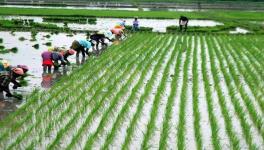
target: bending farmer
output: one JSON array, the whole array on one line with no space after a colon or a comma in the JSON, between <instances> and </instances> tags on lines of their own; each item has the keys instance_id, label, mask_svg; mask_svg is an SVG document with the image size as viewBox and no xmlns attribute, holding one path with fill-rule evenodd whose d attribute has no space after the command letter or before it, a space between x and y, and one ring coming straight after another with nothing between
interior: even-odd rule
<instances>
[{"instance_id":1,"label":"bending farmer","mask_svg":"<svg viewBox=\"0 0 264 150\"><path fill-rule=\"evenodd\" d=\"M183 16L180 16L179 23L180 30L181 32L183 27L184 28L183 31L186 31L187 30L188 22L189 21L187 17Z\"/></svg>"},{"instance_id":2,"label":"bending farmer","mask_svg":"<svg viewBox=\"0 0 264 150\"><path fill-rule=\"evenodd\" d=\"M81 51L83 58L85 58L85 53L89 56L88 50L92 47L92 46L91 42L88 41L84 39L79 39L81 40L74 40L70 48L76 51L76 57L79 58L79 54Z\"/></svg>"}]
</instances>

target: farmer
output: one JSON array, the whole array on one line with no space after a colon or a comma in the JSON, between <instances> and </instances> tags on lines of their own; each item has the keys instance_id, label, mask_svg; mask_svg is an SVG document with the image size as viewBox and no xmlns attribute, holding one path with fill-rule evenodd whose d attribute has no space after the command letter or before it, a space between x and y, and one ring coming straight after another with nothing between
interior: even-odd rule
<instances>
[{"instance_id":1,"label":"farmer","mask_svg":"<svg viewBox=\"0 0 264 150\"><path fill-rule=\"evenodd\" d=\"M81 52L83 57L85 57L85 53L89 56L88 50L92 47L92 43L84 39L79 39L81 40L74 40L70 48L76 51L76 57L79 58L79 53Z\"/></svg>"},{"instance_id":2,"label":"farmer","mask_svg":"<svg viewBox=\"0 0 264 150\"><path fill-rule=\"evenodd\" d=\"M48 50L49 51L45 51L40 55L42 56L42 60L43 72L46 72L48 68L48 70L49 74L51 71L51 67L52 69L53 64L51 56L52 52Z\"/></svg>"},{"instance_id":3,"label":"farmer","mask_svg":"<svg viewBox=\"0 0 264 150\"><path fill-rule=\"evenodd\" d=\"M17 65L17 67L23 69L25 75L27 73L29 69L28 66L24 65Z\"/></svg>"},{"instance_id":4,"label":"farmer","mask_svg":"<svg viewBox=\"0 0 264 150\"><path fill-rule=\"evenodd\" d=\"M132 30L134 31L138 31L139 29L139 22L137 17L136 16L133 22L133 25Z\"/></svg>"},{"instance_id":5,"label":"farmer","mask_svg":"<svg viewBox=\"0 0 264 150\"><path fill-rule=\"evenodd\" d=\"M99 49L98 47L101 42L102 46L107 46L107 43L105 43L105 39L107 39L107 40L112 42L112 39L110 39L112 35L112 33L110 32L111 35L108 34L110 33L104 32L101 32L93 34L90 36L90 42L93 43L93 48L97 53L97 54L99 53Z\"/></svg>"},{"instance_id":6,"label":"farmer","mask_svg":"<svg viewBox=\"0 0 264 150\"><path fill-rule=\"evenodd\" d=\"M26 77L26 73L27 73L29 69L28 66L24 65L18 65L15 67L23 69L24 73L23 77L22 75L21 78L22 79L24 79Z\"/></svg>"},{"instance_id":7,"label":"farmer","mask_svg":"<svg viewBox=\"0 0 264 150\"><path fill-rule=\"evenodd\" d=\"M14 87L12 88L16 89L17 87L21 87L21 85L15 80L19 77L24 75L24 72L22 68L20 68L14 67L16 68L12 68L9 73L6 73L0 74L0 93L6 92L6 96L9 97L17 97L13 95L12 95L9 88L9 84L12 82L14 85Z\"/></svg>"},{"instance_id":8,"label":"farmer","mask_svg":"<svg viewBox=\"0 0 264 150\"><path fill-rule=\"evenodd\" d=\"M54 71L58 70L61 65L66 65L66 61L65 63L64 58L62 54L58 52L56 52L55 51L51 53L51 58L53 62L54 67Z\"/></svg>"},{"instance_id":9,"label":"farmer","mask_svg":"<svg viewBox=\"0 0 264 150\"><path fill-rule=\"evenodd\" d=\"M182 31L186 31L187 30L188 22L189 21L187 17L183 16L180 16L179 23L180 30L181 32L183 27L185 29Z\"/></svg>"},{"instance_id":10,"label":"farmer","mask_svg":"<svg viewBox=\"0 0 264 150\"><path fill-rule=\"evenodd\" d=\"M114 28L112 29L111 30L112 34L116 36L114 37L118 40L120 40L122 37L123 34L125 36L123 29L119 28Z\"/></svg>"},{"instance_id":11,"label":"farmer","mask_svg":"<svg viewBox=\"0 0 264 150\"><path fill-rule=\"evenodd\" d=\"M74 55L76 51L72 49L68 50L64 51L66 50L61 50L60 52L63 57L64 60L67 65L70 65L70 63L68 59L69 56Z\"/></svg>"}]
</instances>

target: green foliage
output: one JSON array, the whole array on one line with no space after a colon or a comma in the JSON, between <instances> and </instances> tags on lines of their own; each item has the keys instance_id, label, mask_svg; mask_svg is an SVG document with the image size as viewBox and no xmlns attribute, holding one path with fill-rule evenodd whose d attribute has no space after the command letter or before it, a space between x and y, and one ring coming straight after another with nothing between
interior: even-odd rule
<instances>
[{"instance_id":1,"label":"green foliage","mask_svg":"<svg viewBox=\"0 0 264 150\"><path fill-rule=\"evenodd\" d=\"M18 110L0 122L0 144L3 149L14 149L21 147L28 149L35 149L41 147L45 149L61 149L63 144L63 149L91 149L99 145L101 149L111 149L114 144L119 149L129 149L133 148L146 149L150 148L169 149L175 144L180 149L186 149L193 145L187 145L190 131L194 132L193 134L197 150L206 149L209 142L210 148L219 149L226 147L236 150L241 148L256 149L262 149L264 136L263 127L263 97L264 93L262 81L264 77L263 71L264 65L263 44L264 40L263 35L227 35L196 33L160 34L144 32L140 33L128 34L128 38L117 45L112 45L98 57L90 57L85 64L69 75L65 76L50 89L46 91L35 90L26 100L28 100ZM140 139L140 145L131 145L138 141L134 139ZM208 137L210 141L204 141L204 136ZM204 117L208 118L209 122L204 122ZM204 132L204 123L208 126ZM21 81L25 86L27 81ZM209 130L210 135L203 135L208 132Z\"/></svg>"},{"instance_id":2,"label":"green foliage","mask_svg":"<svg viewBox=\"0 0 264 150\"><path fill-rule=\"evenodd\" d=\"M103 10L97 11L99 10L79 9L65 9L43 8L16 8L2 7L1 10L0 15L19 15L42 16L55 17L60 16L73 18L80 17L104 17L133 18L137 16L140 18L157 18L161 19L170 18L178 18L182 15L187 16L192 19L199 19L220 20L224 19L233 20L237 19L242 20L254 20L252 21L260 20L264 20L263 14L256 11L249 11L229 10L231 11L225 10L226 11L220 10L203 11L185 12L181 12L159 11L137 11L115 10Z\"/></svg>"}]
</instances>

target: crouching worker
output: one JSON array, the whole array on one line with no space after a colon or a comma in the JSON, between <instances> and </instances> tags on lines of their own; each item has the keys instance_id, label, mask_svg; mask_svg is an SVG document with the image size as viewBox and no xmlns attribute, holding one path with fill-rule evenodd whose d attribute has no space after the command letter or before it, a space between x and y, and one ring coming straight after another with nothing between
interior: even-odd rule
<instances>
[{"instance_id":1,"label":"crouching worker","mask_svg":"<svg viewBox=\"0 0 264 150\"><path fill-rule=\"evenodd\" d=\"M179 19L179 27L180 27L180 31L186 31L187 30L188 22L189 21L187 17L184 16L180 16L180 19ZM184 28L184 29L183 28ZM183 29L183 30L182 30Z\"/></svg>"},{"instance_id":2,"label":"crouching worker","mask_svg":"<svg viewBox=\"0 0 264 150\"><path fill-rule=\"evenodd\" d=\"M120 40L124 34L125 37L125 35L123 29L119 28L114 28L112 29L111 30L112 34L115 35L116 40Z\"/></svg>"},{"instance_id":3,"label":"crouching worker","mask_svg":"<svg viewBox=\"0 0 264 150\"><path fill-rule=\"evenodd\" d=\"M70 63L68 59L68 57L75 54L77 52L75 50L71 49L69 50L65 50L67 51L61 50L60 53L63 57L64 60L67 65L70 65Z\"/></svg>"},{"instance_id":4,"label":"crouching worker","mask_svg":"<svg viewBox=\"0 0 264 150\"><path fill-rule=\"evenodd\" d=\"M74 40L70 48L76 51L76 57L79 58L79 54L81 51L83 58L85 58L85 54L87 54L89 56L88 50L92 47L92 46L91 42L88 41L84 39L79 39L81 40Z\"/></svg>"},{"instance_id":5,"label":"crouching worker","mask_svg":"<svg viewBox=\"0 0 264 150\"><path fill-rule=\"evenodd\" d=\"M52 52L50 51L45 51L41 54L42 58L42 61L43 71L45 74L48 68L48 72L51 73L51 69L53 65L52 59L51 56Z\"/></svg>"},{"instance_id":6,"label":"crouching worker","mask_svg":"<svg viewBox=\"0 0 264 150\"><path fill-rule=\"evenodd\" d=\"M57 71L61 65L66 65L66 62L65 62L62 54L58 52L52 52L51 54L51 58L53 62L54 67L54 71Z\"/></svg>"},{"instance_id":7,"label":"crouching worker","mask_svg":"<svg viewBox=\"0 0 264 150\"><path fill-rule=\"evenodd\" d=\"M0 91L1 93L6 92L6 96L9 97L14 97L20 99L22 98L20 97L18 97L12 94L11 93L9 88L9 84L12 82L14 85L13 89L15 87L21 87L21 85L16 81L16 77L17 78L24 75L24 73L23 69L15 67L14 69L13 67L9 73L0 74Z\"/></svg>"},{"instance_id":8,"label":"crouching worker","mask_svg":"<svg viewBox=\"0 0 264 150\"><path fill-rule=\"evenodd\" d=\"M99 47L98 49L100 42L102 46L106 47L107 45L107 43L105 43L106 38L107 40L112 42L112 39L110 39L111 37L109 37L109 35L109 33L105 32L106 33L100 32L102 33L98 32L100 33L96 33L90 36L90 42L94 44L91 45L93 46L93 50L97 52L95 53L98 54L99 52ZM110 31L111 35L110 36L113 36L112 35L112 34Z\"/></svg>"},{"instance_id":9,"label":"crouching worker","mask_svg":"<svg viewBox=\"0 0 264 150\"><path fill-rule=\"evenodd\" d=\"M18 68L22 69L24 73L22 74L24 75L18 76L14 75L11 82L14 84L13 89L18 89L16 88L23 86L15 80L18 78L19 76L22 81L26 76L27 71L28 73L29 68L25 65L16 65L18 66L13 68ZM10 75L12 73L11 71Z\"/></svg>"}]
</instances>

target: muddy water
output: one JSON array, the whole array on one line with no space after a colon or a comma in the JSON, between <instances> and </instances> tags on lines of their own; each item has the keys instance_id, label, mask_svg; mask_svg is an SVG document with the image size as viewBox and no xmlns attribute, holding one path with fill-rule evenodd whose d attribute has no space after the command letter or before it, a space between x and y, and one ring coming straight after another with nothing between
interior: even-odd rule
<instances>
[{"instance_id":1,"label":"muddy water","mask_svg":"<svg viewBox=\"0 0 264 150\"><path fill-rule=\"evenodd\" d=\"M76 62L76 57L72 55L69 59L72 63L72 65L63 69L62 68L57 72L53 72L50 74L43 74L41 63L42 63L41 57L41 53L49 48L44 43L51 42L53 46L57 46L62 47L69 48L73 40L81 38L86 38L86 34L77 34L72 37L68 37L66 33L61 33L52 35L46 32L42 32L38 33L36 37L36 41L30 41L31 37L31 32L15 32L13 35L9 32L0 32L0 37L3 38L3 45L7 48L18 47L18 52L16 53L0 54L0 59L6 59L10 64L15 66L19 64L23 64L28 66L30 70L29 71L30 76L25 79L28 80L28 86L19 88L17 90L13 90L11 86L11 92L16 92L23 95L27 95L36 88L45 89L50 88L60 77L64 75L69 74L70 71L76 67L75 63L81 63L78 61ZM0 94L0 120L8 114L8 113L13 111L22 104L25 100L20 101L12 98L7 98ZM39 44L39 49L36 49L31 46L35 44ZM20 36L27 39L24 41L19 41ZM49 34L51 37L49 38L43 37Z\"/></svg>"},{"instance_id":2,"label":"muddy water","mask_svg":"<svg viewBox=\"0 0 264 150\"><path fill-rule=\"evenodd\" d=\"M97 20L96 24L84 24L68 23L69 28L75 30L87 30L94 31L105 30L109 29L113 27L118 23L122 21L124 19L116 18L97 18ZM154 32L166 32L166 27L171 26L178 26L178 19L139 19L139 23L141 27L152 27ZM210 27L218 25L223 25L222 23L211 20L190 20L188 24L189 26L193 26ZM2 16L3 19L33 19L34 21L35 22L42 23L43 21L42 17L26 16ZM126 22L126 25L132 25L134 19L129 19L125 18ZM58 27L63 27L63 23L51 23L60 26Z\"/></svg>"}]
</instances>

